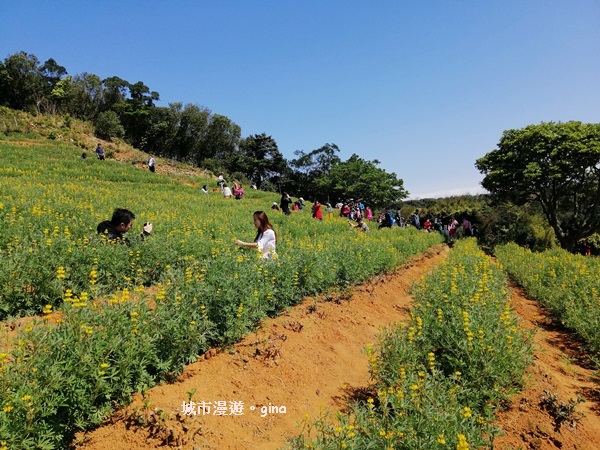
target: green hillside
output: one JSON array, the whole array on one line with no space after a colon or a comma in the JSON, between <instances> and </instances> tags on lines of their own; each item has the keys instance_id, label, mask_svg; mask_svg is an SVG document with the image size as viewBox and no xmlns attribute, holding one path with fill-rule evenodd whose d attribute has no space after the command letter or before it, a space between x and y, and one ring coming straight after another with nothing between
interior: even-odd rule
<instances>
[{"instance_id":1,"label":"green hillside","mask_svg":"<svg viewBox=\"0 0 600 450\"><path fill-rule=\"evenodd\" d=\"M255 235L252 214L255 210L268 210L276 195L252 190L241 200L225 199L218 193L204 194L192 185L201 181L189 178L186 183L115 160L81 159L81 148L70 143L12 132L0 135L0 314L7 323L17 323L11 317L41 313L40 317L20 327L17 336L3 339L0 357L0 382L4 388L0 396L0 441L8 441L10 448L58 448L67 444L75 431L97 425L115 406L128 402L132 393L172 377L211 346L234 342L264 318L298 302L307 295L350 285L391 269L441 240L441 236L396 228L359 233L342 220L331 217L319 223L306 212L287 216L277 213L270 217L278 236L277 260L262 261L255 251L233 245L236 238L251 242ZM98 222L109 218L115 207L129 208L138 215L130 234L131 246L106 242L95 233ZM146 220L154 223L152 235L144 241L136 238Z\"/></svg>"}]
</instances>

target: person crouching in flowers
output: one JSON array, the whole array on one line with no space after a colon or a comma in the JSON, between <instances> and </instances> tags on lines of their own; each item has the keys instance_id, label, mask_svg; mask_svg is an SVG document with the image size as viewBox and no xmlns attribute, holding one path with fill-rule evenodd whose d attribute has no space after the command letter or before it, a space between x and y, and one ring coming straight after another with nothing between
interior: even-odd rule
<instances>
[{"instance_id":1,"label":"person crouching in flowers","mask_svg":"<svg viewBox=\"0 0 600 450\"><path fill-rule=\"evenodd\" d=\"M111 220L107 220L100 223L97 227L97 233L100 235L105 235L108 240L121 242L130 245L130 242L125 235L132 227L135 217L134 213L126 209L116 208L113 213ZM153 227L152 223L146 222L140 235L142 240L149 236L152 231Z\"/></svg>"},{"instance_id":2,"label":"person crouching in flowers","mask_svg":"<svg viewBox=\"0 0 600 450\"><path fill-rule=\"evenodd\" d=\"M235 242L238 245L251 248L257 248L261 254L262 259L270 259L276 256L276 250L277 236L270 222L266 213L262 211L256 211L253 216L254 218L254 224L257 229L257 234L253 243L247 243L236 239Z\"/></svg>"}]
</instances>

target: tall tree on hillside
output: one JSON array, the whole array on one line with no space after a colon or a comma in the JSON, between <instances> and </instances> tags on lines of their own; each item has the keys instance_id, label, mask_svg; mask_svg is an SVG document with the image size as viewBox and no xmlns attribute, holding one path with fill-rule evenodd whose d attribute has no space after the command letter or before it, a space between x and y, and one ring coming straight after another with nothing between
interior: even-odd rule
<instances>
[{"instance_id":1,"label":"tall tree on hillside","mask_svg":"<svg viewBox=\"0 0 600 450\"><path fill-rule=\"evenodd\" d=\"M38 113L56 113L56 107L51 94L56 85L67 73L66 69L51 58L42 65L35 55L24 52L19 52L8 57L0 67L0 103L15 109L34 109Z\"/></svg>"},{"instance_id":2,"label":"tall tree on hillside","mask_svg":"<svg viewBox=\"0 0 600 450\"><path fill-rule=\"evenodd\" d=\"M6 68L4 62L0 60L0 106L8 106L8 97L10 89L10 85Z\"/></svg>"},{"instance_id":3,"label":"tall tree on hillside","mask_svg":"<svg viewBox=\"0 0 600 450\"><path fill-rule=\"evenodd\" d=\"M97 75L84 72L73 77L71 83L69 105L69 112L73 115L83 120L95 120L101 110L103 98L103 87L101 79Z\"/></svg>"},{"instance_id":4,"label":"tall tree on hillside","mask_svg":"<svg viewBox=\"0 0 600 450\"><path fill-rule=\"evenodd\" d=\"M519 130L508 130L504 132L496 149L477 160L476 166L485 176L481 185L498 198L520 205L530 201L539 202L543 212L563 248L573 251L578 241L600 231L600 124L584 124L580 122L573 121L564 123L542 123L538 125L531 125Z\"/></svg>"},{"instance_id":5,"label":"tall tree on hillside","mask_svg":"<svg viewBox=\"0 0 600 450\"><path fill-rule=\"evenodd\" d=\"M102 99L102 110L105 111L114 109L115 105L125 103L129 92L130 83L116 76L105 78L102 82L104 89Z\"/></svg>"},{"instance_id":6,"label":"tall tree on hillside","mask_svg":"<svg viewBox=\"0 0 600 450\"><path fill-rule=\"evenodd\" d=\"M239 146L240 153L241 157L239 161L240 166L239 171L245 174L260 187L263 182L269 178L281 176L286 170L287 164L283 156L279 150L276 141L271 137L264 133L257 135L251 135L241 140Z\"/></svg>"},{"instance_id":7,"label":"tall tree on hillside","mask_svg":"<svg viewBox=\"0 0 600 450\"><path fill-rule=\"evenodd\" d=\"M168 157L177 157L176 140L180 124L182 103L173 103L166 107L157 107L151 110L150 124L147 130L144 150Z\"/></svg>"},{"instance_id":8,"label":"tall tree on hillside","mask_svg":"<svg viewBox=\"0 0 600 450\"><path fill-rule=\"evenodd\" d=\"M130 98L124 103L118 103L113 105L113 109L119 116L120 121L125 129L125 138L134 146L143 148L146 144L146 135L151 123L151 114L155 101L159 100L159 96L158 92L152 91L143 82L139 81L137 83L129 85L129 90Z\"/></svg>"},{"instance_id":9,"label":"tall tree on hillside","mask_svg":"<svg viewBox=\"0 0 600 450\"><path fill-rule=\"evenodd\" d=\"M179 126L175 139L173 156L180 161L186 161L199 166L203 159L202 150L202 143L206 135L207 131L210 114L210 110L195 105L187 104L180 113Z\"/></svg>"},{"instance_id":10,"label":"tall tree on hillside","mask_svg":"<svg viewBox=\"0 0 600 450\"><path fill-rule=\"evenodd\" d=\"M0 104L16 109L26 110L31 107L35 107L37 102L44 91L44 80L42 76L40 63L38 59L35 55L24 52L19 52L7 57L0 72L0 96Z\"/></svg>"},{"instance_id":11,"label":"tall tree on hillside","mask_svg":"<svg viewBox=\"0 0 600 450\"><path fill-rule=\"evenodd\" d=\"M66 69L58 64L52 57L39 68L42 79L42 89L38 93L36 100L36 106L38 113L43 112L53 114L55 114L57 110L57 105L54 100L58 98L54 91L56 86L67 74Z\"/></svg>"},{"instance_id":12,"label":"tall tree on hillside","mask_svg":"<svg viewBox=\"0 0 600 450\"><path fill-rule=\"evenodd\" d=\"M137 83L129 85L130 99L130 103L132 103L139 107L145 106L147 107L151 107L155 106L154 102L159 100L159 93L155 91L150 91L149 87L145 85L142 81L138 81Z\"/></svg>"},{"instance_id":13,"label":"tall tree on hillside","mask_svg":"<svg viewBox=\"0 0 600 450\"><path fill-rule=\"evenodd\" d=\"M209 121L206 134L203 140L203 159L211 158L228 159L235 151L239 143L241 135L241 128L224 115L214 114L209 117Z\"/></svg>"},{"instance_id":14,"label":"tall tree on hillside","mask_svg":"<svg viewBox=\"0 0 600 450\"><path fill-rule=\"evenodd\" d=\"M297 192L309 198L317 195L318 191L316 180L323 175L328 175L333 167L342 161L337 154L340 151L337 145L328 143L320 148L307 153L301 150L293 152L298 157L289 162L292 169L293 167L293 172L291 176Z\"/></svg>"},{"instance_id":15,"label":"tall tree on hillside","mask_svg":"<svg viewBox=\"0 0 600 450\"><path fill-rule=\"evenodd\" d=\"M329 174L324 174L317 179L317 183L320 189L319 200L323 201L327 195L329 200L353 198L362 198L373 207L383 207L398 203L409 194L403 187L403 180L397 178L396 173L389 173L378 167L379 161L367 161L354 154L347 161L336 164L332 167Z\"/></svg>"}]
</instances>

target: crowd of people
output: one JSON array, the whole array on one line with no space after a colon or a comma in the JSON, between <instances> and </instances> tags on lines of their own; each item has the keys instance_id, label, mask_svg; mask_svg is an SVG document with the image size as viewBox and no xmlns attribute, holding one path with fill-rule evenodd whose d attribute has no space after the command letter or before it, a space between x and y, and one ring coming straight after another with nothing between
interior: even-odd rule
<instances>
[{"instance_id":1,"label":"crowd of people","mask_svg":"<svg viewBox=\"0 0 600 450\"><path fill-rule=\"evenodd\" d=\"M236 181L233 181L232 188L228 185L224 177L223 173L220 173L217 180L217 185L220 189L222 194L225 198L234 198L237 200L241 200L245 192L244 191L242 184ZM205 184L202 189L204 193L209 193Z\"/></svg>"},{"instance_id":2,"label":"crowd of people","mask_svg":"<svg viewBox=\"0 0 600 450\"><path fill-rule=\"evenodd\" d=\"M408 219L402 216L401 210L393 211L385 208L375 217L372 209L364 203L362 199L351 199L336 203L335 207L339 212L339 216L346 219L350 226L362 232L369 232L369 222L374 222L378 224L378 228L390 228L394 226L407 227L411 226L426 232L441 232L446 238L447 242L451 243L458 237L468 237L476 235L476 229L466 215L458 218L447 214L439 217L428 214L422 218L418 209L413 212ZM254 213L253 218L257 233L253 242L246 242L236 239L235 243L240 246L258 249L262 258L272 259L276 254L277 235L265 212L259 210ZM101 222L97 228L98 234L104 235L108 240L117 241L130 245L130 241L124 236L132 227L135 217L134 213L126 209L118 208L113 211L112 219ZM280 211L285 215L291 215L292 211L301 212L305 209L304 199L300 196L295 202L288 193L284 192L279 203L274 202L270 209L274 211ZM234 197L238 200L242 199L244 192L242 185L236 181L233 182L233 191L228 185L222 173L218 176L217 185L225 198ZM327 215L332 219L334 214L334 207L328 202L322 205L319 200L315 200L311 208L312 217L318 220L323 221L323 206ZM153 228L152 223L146 222L140 235L142 240L149 236ZM206 184L201 187L201 192L208 196L209 190ZM150 157L149 168L154 172L154 158ZM253 183L252 188L257 189ZM100 159L100 154L96 151Z\"/></svg>"},{"instance_id":3,"label":"crowd of people","mask_svg":"<svg viewBox=\"0 0 600 450\"><path fill-rule=\"evenodd\" d=\"M395 225L402 227L408 227L413 226L419 230L423 230L427 232L437 231L443 234L448 242L452 242L458 237L471 237L476 235L476 228L469 219L468 215L463 215L456 217L450 214L444 214L440 217L429 214L422 218L418 209L413 212L408 218L403 217L400 210L394 212L385 208L378 217L379 228L389 228Z\"/></svg>"}]
</instances>

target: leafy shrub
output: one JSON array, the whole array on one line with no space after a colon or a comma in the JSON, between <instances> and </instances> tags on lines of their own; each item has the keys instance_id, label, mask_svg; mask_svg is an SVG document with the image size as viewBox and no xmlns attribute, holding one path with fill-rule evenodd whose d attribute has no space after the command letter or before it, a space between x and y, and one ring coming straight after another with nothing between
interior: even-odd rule
<instances>
[{"instance_id":1,"label":"leafy shrub","mask_svg":"<svg viewBox=\"0 0 600 450\"><path fill-rule=\"evenodd\" d=\"M277 192L278 190L276 185L271 182L267 180L265 180L259 186L261 190L268 192Z\"/></svg>"},{"instance_id":2,"label":"leafy shrub","mask_svg":"<svg viewBox=\"0 0 600 450\"><path fill-rule=\"evenodd\" d=\"M72 117L68 113L63 115L63 127L67 128L71 128L72 122Z\"/></svg>"},{"instance_id":3,"label":"leafy shrub","mask_svg":"<svg viewBox=\"0 0 600 450\"><path fill-rule=\"evenodd\" d=\"M110 140L115 137L119 138L123 137L125 131L123 127L120 122L118 115L113 111L107 111L99 114L96 120L95 128L95 132L96 136L103 139Z\"/></svg>"},{"instance_id":4,"label":"leafy shrub","mask_svg":"<svg viewBox=\"0 0 600 450\"><path fill-rule=\"evenodd\" d=\"M539 205L533 204L518 206L507 204L494 205L487 206L477 213L476 220L479 224L478 231L478 238L482 247L492 251L495 246L513 242L536 251L541 251L557 246L553 230L538 211Z\"/></svg>"}]
</instances>

